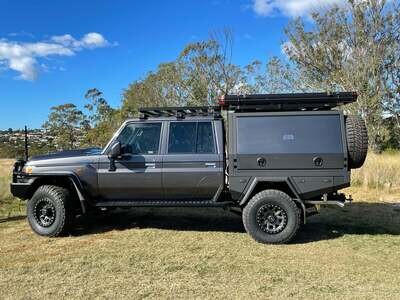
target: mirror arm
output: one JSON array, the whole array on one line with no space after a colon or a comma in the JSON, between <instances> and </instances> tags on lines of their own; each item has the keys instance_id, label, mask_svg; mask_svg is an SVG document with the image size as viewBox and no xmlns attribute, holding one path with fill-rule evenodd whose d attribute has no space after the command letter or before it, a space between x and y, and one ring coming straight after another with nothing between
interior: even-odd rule
<instances>
[{"instance_id":1,"label":"mirror arm","mask_svg":"<svg viewBox=\"0 0 400 300\"><path fill-rule=\"evenodd\" d=\"M109 171L113 172L116 171L117 167L116 169L115 161L115 158L111 157L109 157L110 160Z\"/></svg>"}]
</instances>

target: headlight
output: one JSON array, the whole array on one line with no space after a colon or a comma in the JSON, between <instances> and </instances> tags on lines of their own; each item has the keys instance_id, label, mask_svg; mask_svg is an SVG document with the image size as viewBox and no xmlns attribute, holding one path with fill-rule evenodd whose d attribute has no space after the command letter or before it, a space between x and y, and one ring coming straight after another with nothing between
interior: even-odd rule
<instances>
[{"instance_id":1,"label":"headlight","mask_svg":"<svg viewBox=\"0 0 400 300\"><path fill-rule=\"evenodd\" d=\"M23 173L30 174L33 172L33 167L31 166L24 166L22 170Z\"/></svg>"}]
</instances>

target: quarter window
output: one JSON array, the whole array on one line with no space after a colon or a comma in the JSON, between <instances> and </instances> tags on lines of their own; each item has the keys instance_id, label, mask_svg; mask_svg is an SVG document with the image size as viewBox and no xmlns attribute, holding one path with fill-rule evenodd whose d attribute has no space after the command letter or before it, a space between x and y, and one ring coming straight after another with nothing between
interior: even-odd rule
<instances>
[{"instance_id":1,"label":"quarter window","mask_svg":"<svg viewBox=\"0 0 400 300\"><path fill-rule=\"evenodd\" d=\"M211 122L171 122L170 127L168 147L168 153L172 154L183 153L215 153L215 146L213 133L212 126Z\"/></svg>"}]
</instances>

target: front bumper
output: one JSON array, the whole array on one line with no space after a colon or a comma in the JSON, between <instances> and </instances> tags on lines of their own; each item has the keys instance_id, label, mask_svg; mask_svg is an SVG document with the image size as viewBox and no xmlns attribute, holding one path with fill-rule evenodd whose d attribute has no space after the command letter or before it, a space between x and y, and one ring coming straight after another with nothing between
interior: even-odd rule
<instances>
[{"instance_id":1,"label":"front bumper","mask_svg":"<svg viewBox=\"0 0 400 300\"><path fill-rule=\"evenodd\" d=\"M11 194L16 197L18 198L25 199L29 198L31 185L32 185L31 182L26 182L22 183L18 182L14 182L10 184L10 186Z\"/></svg>"},{"instance_id":2,"label":"front bumper","mask_svg":"<svg viewBox=\"0 0 400 300\"><path fill-rule=\"evenodd\" d=\"M14 165L13 170L12 182L11 182L10 186L10 190L12 195L18 198L25 199L30 198L30 189L34 181L34 178L30 178L23 173L22 171L25 164L25 161L21 160L17 160Z\"/></svg>"}]
</instances>

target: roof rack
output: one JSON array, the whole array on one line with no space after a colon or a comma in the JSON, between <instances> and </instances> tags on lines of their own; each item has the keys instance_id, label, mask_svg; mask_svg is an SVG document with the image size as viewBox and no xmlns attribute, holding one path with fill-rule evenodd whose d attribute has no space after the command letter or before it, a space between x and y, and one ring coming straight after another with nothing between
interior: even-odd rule
<instances>
[{"instance_id":1,"label":"roof rack","mask_svg":"<svg viewBox=\"0 0 400 300\"><path fill-rule=\"evenodd\" d=\"M280 111L329 110L335 107L355 102L357 99L357 92L336 92L334 93L304 93L282 94L262 94L240 95L225 95L219 98L219 106L207 106L167 107L148 107L139 109L140 115L140 119L146 119L150 117L175 117L179 119L183 119L188 116L212 116L215 118L221 118L221 110L233 110L237 112L253 112Z\"/></svg>"},{"instance_id":2,"label":"roof rack","mask_svg":"<svg viewBox=\"0 0 400 300\"><path fill-rule=\"evenodd\" d=\"M231 109L237 111L281 111L304 110L329 110L338 106L354 102L357 100L357 92L336 92L334 93L304 93L282 94L262 94L240 95L225 95L219 98L219 103L222 108L227 109Z\"/></svg>"},{"instance_id":3,"label":"roof rack","mask_svg":"<svg viewBox=\"0 0 400 300\"><path fill-rule=\"evenodd\" d=\"M196 107L188 106L186 107L152 107L140 108L139 111L140 115L140 119L146 119L150 117L175 117L179 119L183 119L188 116L212 116L215 118L220 118L221 106L200 106Z\"/></svg>"}]
</instances>

